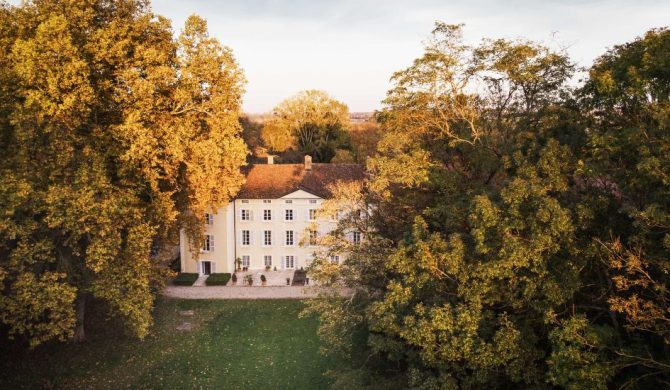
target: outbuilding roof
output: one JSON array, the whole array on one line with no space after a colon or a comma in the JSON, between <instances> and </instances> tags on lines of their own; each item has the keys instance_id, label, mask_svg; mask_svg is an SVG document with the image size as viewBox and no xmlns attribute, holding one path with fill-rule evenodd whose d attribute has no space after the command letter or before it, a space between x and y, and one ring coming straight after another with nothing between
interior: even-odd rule
<instances>
[{"instance_id":1,"label":"outbuilding roof","mask_svg":"<svg viewBox=\"0 0 670 390\"><path fill-rule=\"evenodd\" d=\"M355 164L310 163L311 169L306 169L306 164L253 164L248 167L246 173L246 182L238 194L237 199L276 199L301 189L322 198L327 198L332 195L328 189L329 185L339 181L348 182L364 180L364 171L361 165Z\"/></svg>"}]
</instances>

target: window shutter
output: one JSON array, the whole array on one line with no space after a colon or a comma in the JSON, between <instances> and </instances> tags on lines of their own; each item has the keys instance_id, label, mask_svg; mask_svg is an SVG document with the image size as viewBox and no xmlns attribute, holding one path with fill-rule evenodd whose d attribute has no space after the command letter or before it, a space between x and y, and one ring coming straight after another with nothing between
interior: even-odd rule
<instances>
[{"instance_id":1,"label":"window shutter","mask_svg":"<svg viewBox=\"0 0 670 390\"><path fill-rule=\"evenodd\" d=\"M306 209L308 210L305 210L305 221L307 221L308 223L309 219L310 209Z\"/></svg>"},{"instance_id":2,"label":"window shutter","mask_svg":"<svg viewBox=\"0 0 670 390\"><path fill-rule=\"evenodd\" d=\"M216 262L212 261L211 264L211 272L212 274L216 273Z\"/></svg>"},{"instance_id":3,"label":"window shutter","mask_svg":"<svg viewBox=\"0 0 670 390\"><path fill-rule=\"evenodd\" d=\"M196 273L200 274L201 272L201 261L198 261L197 264L196 269Z\"/></svg>"},{"instance_id":4,"label":"window shutter","mask_svg":"<svg viewBox=\"0 0 670 390\"><path fill-rule=\"evenodd\" d=\"M249 230L249 244L250 246L254 245L254 235L253 230Z\"/></svg>"},{"instance_id":5,"label":"window shutter","mask_svg":"<svg viewBox=\"0 0 670 390\"><path fill-rule=\"evenodd\" d=\"M214 235L210 235L209 237L210 243L210 252L213 252L214 250Z\"/></svg>"},{"instance_id":6,"label":"window shutter","mask_svg":"<svg viewBox=\"0 0 670 390\"><path fill-rule=\"evenodd\" d=\"M253 211L251 210L249 210L249 221L253 221L254 219L253 215Z\"/></svg>"}]
</instances>

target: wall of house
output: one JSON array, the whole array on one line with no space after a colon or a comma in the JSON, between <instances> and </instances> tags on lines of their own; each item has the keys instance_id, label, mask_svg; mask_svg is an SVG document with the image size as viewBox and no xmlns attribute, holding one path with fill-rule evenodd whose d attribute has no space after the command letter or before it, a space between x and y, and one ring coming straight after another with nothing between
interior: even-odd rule
<instances>
[{"instance_id":1,"label":"wall of house","mask_svg":"<svg viewBox=\"0 0 670 390\"><path fill-rule=\"evenodd\" d=\"M309 245L309 229L316 227L320 237L336 227L336 221L322 218L315 221L309 220L309 209L317 210L324 200L301 189L278 199L237 199L214 215L214 221L211 226L207 226L205 234L214 235L214 250L210 252L200 252L199 261L212 261L213 267L212 273L233 272L235 258L242 258L249 255L249 269L265 269L265 256L271 256L271 268L287 269L286 256L294 256L293 268L307 267L312 261L314 252L318 247ZM181 244L182 272L203 272L188 249L185 235L182 231ZM264 231L271 231L272 245L264 245ZM286 245L286 231L293 231L293 245ZM250 244L243 243L243 231L249 231ZM242 210L249 210L249 220L242 220ZM293 220L286 220L286 210L293 210ZM264 220L264 210L270 210L271 220Z\"/></svg>"}]
</instances>

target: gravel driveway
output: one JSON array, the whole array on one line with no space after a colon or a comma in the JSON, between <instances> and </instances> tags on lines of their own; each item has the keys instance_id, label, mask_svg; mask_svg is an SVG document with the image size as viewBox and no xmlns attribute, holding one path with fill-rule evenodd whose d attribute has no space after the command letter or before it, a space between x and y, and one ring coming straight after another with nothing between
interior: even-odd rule
<instances>
[{"instance_id":1,"label":"gravel driveway","mask_svg":"<svg viewBox=\"0 0 670 390\"><path fill-rule=\"evenodd\" d=\"M323 289L313 286L226 286L206 286L202 287L186 286L178 286L168 285L163 292L163 295L174 298L189 299L294 299L315 298ZM341 290L342 297L350 295L349 290Z\"/></svg>"}]
</instances>

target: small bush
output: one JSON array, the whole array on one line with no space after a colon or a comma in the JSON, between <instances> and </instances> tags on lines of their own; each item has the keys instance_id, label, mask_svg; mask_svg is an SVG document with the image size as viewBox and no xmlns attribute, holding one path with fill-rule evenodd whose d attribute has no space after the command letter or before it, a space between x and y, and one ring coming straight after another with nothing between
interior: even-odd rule
<instances>
[{"instance_id":1,"label":"small bush","mask_svg":"<svg viewBox=\"0 0 670 390\"><path fill-rule=\"evenodd\" d=\"M216 273L212 274L206 279L205 284L209 286L218 285L222 286L227 284L228 282L231 278L231 274L229 273Z\"/></svg>"},{"instance_id":2,"label":"small bush","mask_svg":"<svg viewBox=\"0 0 670 390\"><path fill-rule=\"evenodd\" d=\"M177 275L173 281L174 286L175 285L184 286L192 286L196 280L197 280L199 275L196 273L181 273Z\"/></svg>"},{"instance_id":3,"label":"small bush","mask_svg":"<svg viewBox=\"0 0 670 390\"><path fill-rule=\"evenodd\" d=\"M265 276L266 275L261 275L260 279L261 279L262 282L266 282L267 280Z\"/></svg>"},{"instance_id":4,"label":"small bush","mask_svg":"<svg viewBox=\"0 0 670 390\"><path fill-rule=\"evenodd\" d=\"M236 273L233 273L232 275L232 279L233 283L236 283L237 281L237 277Z\"/></svg>"}]
</instances>

